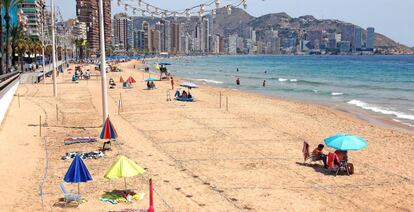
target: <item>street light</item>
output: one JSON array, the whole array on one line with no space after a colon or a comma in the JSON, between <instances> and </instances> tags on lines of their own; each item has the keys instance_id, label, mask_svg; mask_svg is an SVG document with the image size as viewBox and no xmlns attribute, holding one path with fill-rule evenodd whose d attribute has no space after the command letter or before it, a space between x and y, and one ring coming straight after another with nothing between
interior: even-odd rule
<instances>
[{"instance_id":1,"label":"street light","mask_svg":"<svg viewBox=\"0 0 414 212\"><path fill-rule=\"evenodd\" d=\"M56 46L55 41L55 11L54 0L51 0L51 8L52 30L52 50L53 68L52 76L53 80L53 93L54 97L57 97L57 82L56 69L57 71L56 62L56 54L55 50Z\"/></svg>"},{"instance_id":2,"label":"street light","mask_svg":"<svg viewBox=\"0 0 414 212\"><path fill-rule=\"evenodd\" d=\"M101 78L102 98L102 105L103 119L103 123L105 123L105 121L108 116L108 111L107 90L106 69L106 63L105 44L104 27L103 6L103 0L99 0L99 12L100 32L100 41L101 61Z\"/></svg>"}]
</instances>

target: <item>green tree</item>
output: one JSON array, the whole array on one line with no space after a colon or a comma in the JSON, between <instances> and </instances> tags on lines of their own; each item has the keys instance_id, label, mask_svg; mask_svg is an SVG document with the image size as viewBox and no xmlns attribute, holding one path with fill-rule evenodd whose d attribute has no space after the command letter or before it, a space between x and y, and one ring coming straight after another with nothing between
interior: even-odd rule
<instances>
[{"instance_id":1,"label":"green tree","mask_svg":"<svg viewBox=\"0 0 414 212\"><path fill-rule=\"evenodd\" d=\"M22 3L22 0L2 0L4 12L5 13L4 18L6 26L6 71L10 69L11 63L10 57L11 51L10 36L10 32L11 22L10 24L11 18L10 13L10 9L16 6L18 5L16 4Z\"/></svg>"}]
</instances>

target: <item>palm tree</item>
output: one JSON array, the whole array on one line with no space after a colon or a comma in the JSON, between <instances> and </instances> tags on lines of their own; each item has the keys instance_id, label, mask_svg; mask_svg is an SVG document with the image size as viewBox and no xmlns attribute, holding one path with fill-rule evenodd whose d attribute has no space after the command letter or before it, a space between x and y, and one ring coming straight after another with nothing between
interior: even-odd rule
<instances>
[{"instance_id":1,"label":"palm tree","mask_svg":"<svg viewBox=\"0 0 414 212\"><path fill-rule=\"evenodd\" d=\"M0 75L3 74L4 57L3 39L3 18L0 12L0 46L2 57L0 63ZM3 0L0 0L0 8L3 8Z\"/></svg>"},{"instance_id":2,"label":"palm tree","mask_svg":"<svg viewBox=\"0 0 414 212\"><path fill-rule=\"evenodd\" d=\"M10 29L11 25L10 21L11 21L10 13L10 9L16 6L18 5L16 4L22 3L22 0L2 0L3 5L5 13L4 17L6 24L6 71L9 70L11 64L10 57L11 50L10 39Z\"/></svg>"}]
</instances>

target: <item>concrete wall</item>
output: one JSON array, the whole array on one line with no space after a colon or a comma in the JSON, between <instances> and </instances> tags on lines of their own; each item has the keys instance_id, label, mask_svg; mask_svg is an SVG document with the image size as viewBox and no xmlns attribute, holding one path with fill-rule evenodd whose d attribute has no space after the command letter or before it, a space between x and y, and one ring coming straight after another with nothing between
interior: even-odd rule
<instances>
[{"instance_id":1,"label":"concrete wall","mask_svg":"<svg viewBox=\"0 0 414 212\"><path fill-rule=\"evenodd\" d=\"M0 91L0 125L1 125L3 121L9 107L13 99L15 93L19 84L19 79L16 79L16 80L7 86L7 87Z\"/></svg>"}]
</instances>

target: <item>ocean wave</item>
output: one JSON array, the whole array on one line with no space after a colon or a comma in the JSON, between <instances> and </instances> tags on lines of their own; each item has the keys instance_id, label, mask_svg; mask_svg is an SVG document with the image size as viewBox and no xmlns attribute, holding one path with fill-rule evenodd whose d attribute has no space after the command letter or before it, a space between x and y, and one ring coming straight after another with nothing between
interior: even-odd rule
<instances>
[{"instance_id":1,"label":"ocean wave","mask_svg":"<svg viewBox=\"0 0 414 212\"><path fill-rule=\"evenodd\" d=\"M354 99L347 102L348 104L357 106L358 107L375 112L387 115L392 115L400 119L410 120L414 120L414 115L408 114L398 111L394 111L389 109L383 108L379 106L369 104L359 100Z\"/></svg>"},{"instance_id":2,"label":"ocean wave","mask_svg":"<svg viewBox=\"0 0 414 212\"><path fill-rule=\"evenodd\" d=\"M311 90L315 93L319 93L319 90L315 89Z\"/></svg>"},{"instance_id":3,"label":"ocean wave","mask_svg":"<svg viewBox=\"0 0 414 212\"><path fill-rule=\"evenodd\" d=\"M340 96L344 95L344 93L338 92L331 92L331 96Z\"/></svg>"},{"instance_id":4,"label":"ocean wave","mask_svg":"<svg viewBox=\"0 0 414 212\"><path fill-rule=\"evenodd\" d=\"M298 82L298 80L296 79L291 79L288 81L293 82Z\"/></svg>"},{"instance_id":5,"label":"ocean wave","mask_svg":"<svg viewBox=\"0 0 414 212\"><path fill-rule=\"evenodd\" d=\"M403 122L397 119L391 119L394 121L408 126L413 127L414 127L414 125L409 123Z\"/></svg>"},{"instance_id":6,"label":"ocean wave","mask_svg":"<svg viewBox=\"0 0 414 212\"><path fill-rule=\"evenodd\" d=\"M280 82L284 82L288 81L288 79L282 78L278 78L279 83Z\"/></svg>"},{"instance_id":7,"label":"ocean wave","mask_svg":"<svg viewBox=\"0 0 414 212\"><path fill-rule=\"evenodd\" d=\"M224 82L214 80L206 79L194 79L197 81L202 81L208 83L219 84L223 84Z\"/></svg>"}]
</instances>

